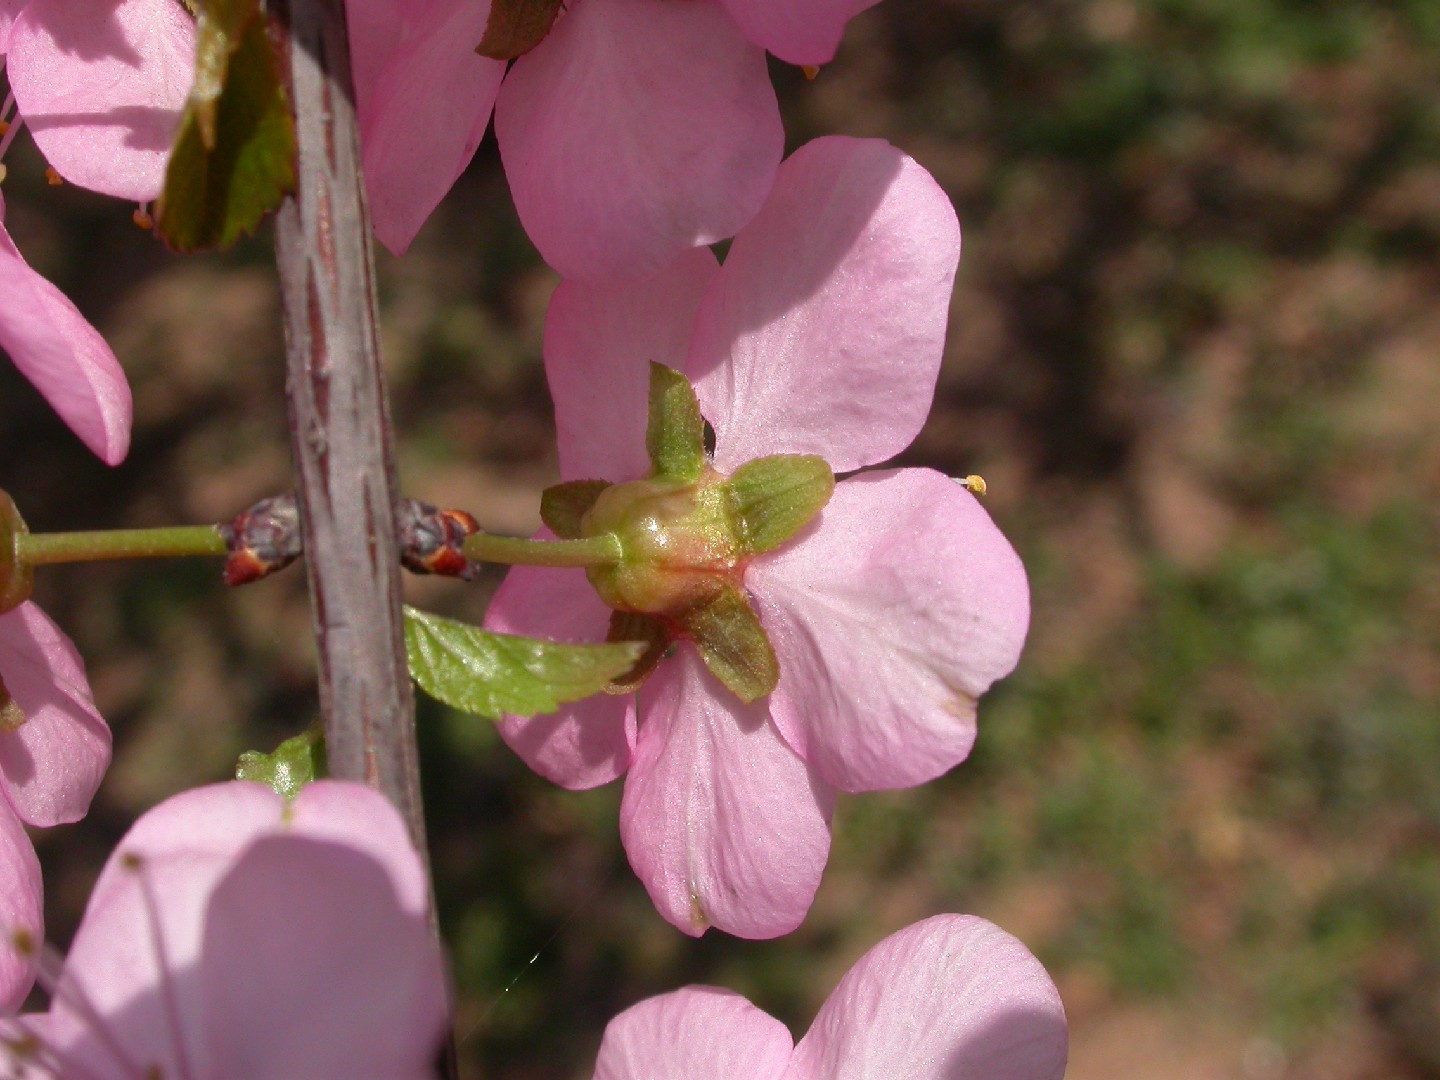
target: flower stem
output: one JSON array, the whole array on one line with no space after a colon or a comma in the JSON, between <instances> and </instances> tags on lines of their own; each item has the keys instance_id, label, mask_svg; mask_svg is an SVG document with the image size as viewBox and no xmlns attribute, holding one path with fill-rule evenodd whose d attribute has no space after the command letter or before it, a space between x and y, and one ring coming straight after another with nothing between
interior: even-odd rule
<instances>
[{"instance_id":1,"label":"flower stem","mask_svg":"<svg viewBox=\"0 0 1440 1080\"><path fill-rule=\"evenodd\" d=\"M464 553L470 559L501 564L555 567L578 567L613 566L621 560L622 551L618 538L610 534L583 539L548 541L538 541L476 533L467 537L464 543Z\"/></svg>"},{"instance_id":2,"label":"flower stem","mask_svg":"<svg viewBox=\"0 0 1440 1080\"><path fill-rule=\"evenodd\" d=\"M21 535L15 539L18 559L30 567L55 564L105 560L199 556L222 556L227 554L227 546L216 525L137 529Z\"/></svg>"}]
</instances>

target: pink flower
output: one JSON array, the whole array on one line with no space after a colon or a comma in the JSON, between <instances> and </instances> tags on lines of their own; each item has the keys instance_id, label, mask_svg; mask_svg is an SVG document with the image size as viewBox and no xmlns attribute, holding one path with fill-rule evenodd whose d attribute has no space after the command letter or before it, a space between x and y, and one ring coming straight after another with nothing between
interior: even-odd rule
<instances>
[{"instance_id":1,"label":"pink flower","mask_svg":"<svg viewBox=\"0 0 1440 1080\"><path fill-rule=\"evenodd\" d=\"M81 440L107 464L118 464L128 451L133 411L131 393L120 365L104 339L57 288L27 265L3 225L5 200L0 195L0 349L4 350Z\"/></svg>"},{"instance_id":2,"label":"pink flower","mask_svg":"<svg viewBox=\"0 0 1440 1080\"><path fill-rule=\"evenodd\" d=\"M95 191L142 203L156 199L162 189L169 152L194 77L196 43L194 22L177 0L32 0L20 6L11 1L8 7L14 19L8 35L8 74L19 112L45 158L64 179Z\"/></svg>"},{"instance_id":3,"label":"pink flower","mask_svg":"<svg viewBox=\"0 0 1440 1080\"><path fill-rule=\"evenodd\" d=\"M750 559L742 582L780 662L778 687L767 697L745 706L711 677L689 641L682 641L634 696L591 698L544 717L506 720L500 732L533 768L563 786L586 789L627 773L619 826L629 858L663 916L691 935L712 925L746 938L777 936L798 926L813 899L828 853L832 794L912 786L936 777L967 757L974 739L976 700L1017 662L1028 622L1028 588L1019 558L972 495L939 472L904 468L842 479L819 518L789 544ZM724 474L763 454L817 454L840 473L885 460L909 444L928 413L939 365L960 236L954 213L941 189L915 162L884 142L827 137L804 146L781 167L774 190L757 217L736 237L723 268L704 248L686 254L654 279L610 285L561 284L552 301L545 336L546 367L556 411L562 477L629 481L646 474L647 364L657 360L689 375L716 438L712 466ZM574 570L512 569L492 603L486 624L497 630L583 641L604 638L611 614Z\"/></svg>"},{"instance_id":4,"label":"pink flower","mask_svg":"<svg viewBox=\"0 0 1440 1080\"><path fill-rule=\"evenodd\" d=\"M1019 941L986 921L970 916L941 914L897 932L866 953L843 978L797 1046L785 1026L735 993L707 987L692 987L641 1002L617 1016L606 1028L593 1080L725 1080L742 1076L750 1080L970 1080L1060 1080L1065 1070L1069 1043L1062 1003L1047 973Z\"/></svg>"},{"instance_id":5,"label":"pink flower","mask_svg":"<svg viewBox=\"0 0 1440 1080\"><path fill-rule=\"evenodd\" d=\"M12 931L23 929L38 941L42 935L42 888L38 860L21 823L43 827L76 821L84 816L110 761L111 732L95 708L81 660L70 641L36 605L28 601L0 616L0 797L0 924ZM23 1000L34 979L34 958L0 951L0 1009L13 1009Z\"/></svg>"},{"instance_id":6,"label":"pink flower","mask_svg":"<svg viewBox=\"0 0 1440 1080\"><path fill-rule=\"evenodd\" d=\"M263 785L235 782L189 791L162 804L139 819L104 867L53 992L49 1014L11 1021L6 1036L11 1055L43 1077L151 1076L209 1078L375 1077L390 1080L431 1077L431 1061L446 1020L446 998L440 955L425 916L425 873L398 815L380 795L358 785L321 781L308 786L289 804Z\"/></svg>"},{"instance_id":7,"label":"pink flower","mask_svg":"<svg viewBox=\"0 0 1440 1080\"><path fill-rule=\"evenodd\" d=\"M731 236L754 215L768 191L782 153L783 132L764 57L766 49L795 64L820 64L830 60L847 19L877 0L573 0L542 43L511 66L474 56L491 13L485 0L348 0L366 179L379 240L400 254L469 162L494 108L497 139L520 219L543 257L567 278L652 274L683 250Z\"/></svg>"}]
</instances>

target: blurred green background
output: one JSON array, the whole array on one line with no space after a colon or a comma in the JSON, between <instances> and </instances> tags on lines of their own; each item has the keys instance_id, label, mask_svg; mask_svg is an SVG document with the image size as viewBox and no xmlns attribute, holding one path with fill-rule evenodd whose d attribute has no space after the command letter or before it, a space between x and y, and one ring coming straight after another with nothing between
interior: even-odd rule
<instances>
[{"instance_id":1,"label":"blurred green background","mask_svg":"<svg viewBox=\"0 0 1440 1080\"><path fill-rule=\"evenodd\" d=\"M792 145L826 132L889 137L932 171L954 197L966 235L948 348L932 421L903 461L989 479L988 507L1027 560L1035 617L1021 669L982 702L980 740L971 761L924 789L841 800L830 867L805 927L777 943L685 939L657 918L619 850L616 788L571 795L531 775L483 724L422 702L425 778L438 883L459 997L458 1033L467 1075L502 1080L586 1078L607 1017L641 997L697 980L736 988L802 1031L839 974L883 935L937 910L979 912L1021 936L1055 973L1072 1020L1074 1080L1345 1080L1440 1077L1440 127L1440 3L1418 0L887 0L853 22L840 56L813 81L775 64ZM223 257L177 260L133 229L127 208L46 184L24 138L7 157L7 225L30 260L60 284L117 347L137 390L136 448L114 472L90 459L7 364L0 364L0 479L37 530L215 521L289 484L276 291L265 237ZM116 763L87 822L37 836L49 886L50 937L66 942L100 861L133 817L173 791L227 776L238 753L301 730L317 710L301 572L227 594L213 562L45 571L36 596L78 641L117 739ZM380 259L384 338L407 493L472 510L491 530L527 533L556 464L538 348L552 278L522 237L490 141L405 260ZM411 578L410 601L478 622L498 575L473 587Z\"/></svg>"}]
</instances>

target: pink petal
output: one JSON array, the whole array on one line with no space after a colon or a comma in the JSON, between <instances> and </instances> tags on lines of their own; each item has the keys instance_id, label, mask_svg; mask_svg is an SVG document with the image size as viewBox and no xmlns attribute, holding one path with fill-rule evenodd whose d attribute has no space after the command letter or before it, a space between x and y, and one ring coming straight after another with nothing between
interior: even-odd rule
<instances>
[{"instance_id":1,"label":"pink petal","mask_svg":"<svg viewBox=\"0 0 1440 1080\"><path fill-rule=\"evenodd\" d=\"M43 155L66 180L95 191L138 202L153 201L161 192L169 152L194 76L196 45L194 22L175 0L31 0L15 21L10 34L8 72L18 107Z\"/></svg>"},{"instance_id":2,"label":"pink petal","mask_svg":"<svg viewBox=\"0 0 1440 1080\"><path fill-rule=\"evenodd\" d=\"M635 728L634 696L596 696L560 707L555 713L531 718L509 718L498 725L499 734L534 770L555 783L577 791L611 782L630 766ZM604 642L611 613L593 592L581 570L517 567L511 569L490 604L484 623L487 629L573 643ZM554 538L545 529L537 537Z\"/></svg>"},{"instance_id":3,"label":"pink petal","mask_svg":"<svg viewBox=\"0 0 1440 1080\"><path fill-rule=\"evenodd\" d=\"M783 60L796 65L823 65L833 58L846 24L850 18L874 5L879 0L723 0L726 8L748 38Z\"/></svg>"},{"instance_id":4,"label":"pink petal","mask_svg":"<svg viewBox=\"0 0 1440 1080\"><path fill-rule=\"evenodd\" d=\"M729 1080L777 1080L784 1072L793 1050L793 1040L785 1026L737 994L712 987L694 986L648 999L620 1013L607 1025L597 1059L593 1080Z\"/></svg>"},{"instance_id":5,"label":"pink petal","mask_svg":"<svg viewBox=\"0 0 1440 1080\"><path fill-rule=\"evenodd\" d=\"M60 291L27 265L5 229L0 224L0 293L6 300L0 307L0 346L78 437L107 464L117 464L128 451L133 410L130 390L117 360L104 340ZM5 207L0 199L0 221Z\"/></svg>"},{"instance_id":6,"label":"pink petal","mask_svg":"<svg viewBox=\"0 0 1440 1080\"><path fill-rule=\"evenodd\" d=\"M539 47L517 60L501 89L494 115L497 137L516 207L528 234L547 262L567 278L653 275L684 249L729 237L750 219L764 200L783 150L783 133L763 51L745 39L716 0L584 0L571 6Z\"/></svg>"},{"instance_id":7,"label":"pink petal","mask_svg":"<svg viewBox=\"0 0 1440 1080\"><path fill-rule=\"evenodd\" d=\"M378 796L335 781L311 785L291 805L264 785L232 781L186 792L154 808L136 822L104 867L72 945L52 1010L58 1040L75 1075L114 1075L113 1049L99 1036L76 986L132 1061L159 1065L165 1076L212 1075L206 1033L215 1027L201 990L206 959L208 910L212 893L250 847L269 834L344 849L389 874L393 904L397 884L412 919L420 918L415 892L419 860L393 810ZM296 976L287 966L284 977L261 977L270 991ZM224 977L237 977L232 967Z\"/></svg>"},{"instance_id":8,"label":"pink petal","mask_svg":"<svg viewBox=\"0 0 1440 1080\"><path fill-rule=\"evenodd\" d=\"M0 931L7 937L0 945L0 1010L11 1013L23 1002L33 984L37 965L34 953L23 955L8 943L17 932L25 932L36 947L44 940L42 879L39 863L32 844L21 823L9 806L0 799Z\"/></svg>"},{"instance_id":9,"label":"pink petal","mask_svg":"<svg viewBox=\"0 0 1440 1080\"><path fill-rule=\"evenodd\" d=\"M728 473L749 459L775 453L819 453L840 473L885 460L908 446L928 415L942 353L950 295L960 247L959 228L947 197L925 170L885 141L829 137L806 144L782 165L772 194L757 217L736 237L721 272L701 308L687 368L717 438L715 466Z\"/></svg>"},{"instance_id":10,"label":"pink petal","mask_svg":"<svg viewBox=\"0 0 1440 1080\"><path fill-rule=\"evenodd\" d=\"M47 826L77 821L84 816L111 760L111 733L96 709L81 659L67 636L31 601L0 616L0 680L28 719L16 730L0 733L0 772L8 799L23 820L32 825Z\"/></svg>"},{"instance_id":11,"label":"pink petal","mask_svg":"<svg viewBox=\"0 0 1440 1080\"><path fill-rule=\"evenodd\" d=\"M394 3L378 4L370 0L347 0L347 11L353 54L364 173L375 233L380 242L397 255L407 250L418 231L470 161L484 133L505 68L504 63L478 56L473 50L485 32L490 3L471 0L434 0L403 11Z\"/></svg>"},{"instance_id":12,"label":"pink petal","mask_svg":"<svg viewBox=\"0 0 1440 1080\"><path fill-rule=\"evenodd\" d=\"M207 1035L218 1075L264 1080L292 1080L297 1077L370 1077L403 1080L428 1078L447 1013L444 976L438 948L423 913L399 902L383 863L348 846L290 835L264 838L252 845L215 888L206 912L199 989L209 1021Z\"/></svg>"},{"instance_id":13,"label":"pink petal","mask_svg":"<svg viewBox=\"0 0 1440 1080\"><path fill-rule=\"evenodd\" d=\"M640 735L635 760L625 784L620 817L621 837L630 860L661 915L684 932L697 936L711 925L737 936L763 939L788 933L803 921L816 892L828 854L833 793L783 742L767 718L764 703L744 706L707 673L693 648L685 643L642 687Z\"/></svg>"},{"instance_id":14,"label":"pink petal","mask_svg":"<svg viewBox=\"0 0 1440 1080\"><path fill-rule=\"evenodd\" d=\"M707 248L686 251L654 278L598 284L564 281L556 288L547 315L544 348L547 376L555 407L561 474L566 479L598 478L618 482L640 478L650 470L644 442L648 416L649 363L654 361L676 369L683 368L696 313L705 290L718 271L717 261Z\"/></svg>"},{"instance_id":15,"label":"pink petal","mask_svg":"<svg viewBox=\"0 0 1440 1080\"><path fill-rule=\"evenodd\" d=\"M785 1080L869 1080L876 1077L903 1077L907 1080L1061 1080L1069 1051L1066 1022L1060 997L1044 969L1020 942L981 918L943 914L911 926L887 938L861 958L832 993L796 1050Z\"/></svg>"},{"instance_id":16,"label":"pink petal","mask_svg":"<svg viewBox=\"0 0 1440 1080\"><path fill-rule=\"evenodd\" d=\"M14 19L29 0L0 0L0 56L4 55L7 48L9 31Z\"/></svg>"},{"instance_id":17,"label":"pink petal","mask_svg":"<svg viewBox=\"0 0 1440 1080\"><path fill-rule=\"evenodd\" d=\"M136 856L148 862L181 856L193 856L214 861L215 866L223 867L258 836L278 829L285 812L285 799L267 786L259 783L231 781L183 791L149 810L132 825L102 869L91 894L87 910L104 904L112 890L129 888L135 874L123 864Z\"/></svg>"},{"instance_id":18,"label":"pink petal","mask_svg":"<svg viewBox=\"0 0 1440 1080\"><path fill-rule=\"evenodd\" d=\"M327 841L361 853L384 868L388 873L392 890L406 910L423 917L428 909L429 884L424 867L402 818L384 796L372 789L357 783L321 780L306 785L289 805L284 821L289 834L319 841Z\"/></svg>"},{"instance_id":19,"label":"pink petal","mask_svg":"<svg viewBox=\"0 0 1440 1080\"><path fill-rule=\"evenodd\" d=\"M770 700L773 719L791 746L832 784L848 792L913 786L943 773L967 756L975 736L976 699L1017 663L1028 624L1028 588L1021 561L972 494L953 481L928 469L864 474L841 482L817 523L791 545L754 561L745 578L780 661L781 679Z\"/></svg>"},{"instance_id":20,"label":"pink petal","mask_svg":"<svg viewBox=\"0 0 1440 1080\"><path fill-rule=\"evenodd\" d=\"M71 945L60 981L51 999L52 1036L66 1067L65 1076L143 1076L142 1065L165 1077L215 1075L205 1040L207 1021L200 992L200 963L207 902L216 883L233 860L213 854L192 851L144 858L118 866L114 856L107 868L117 871L108 889L94 893ZM124 1070L116 1068L116 1046L132 1065Z\"/></svg>"},{"instance_id":21,"label":"pink petal","mask_svg":"<svg viewBox=\"0 0 1440 1080\"><path fill-rule=\"evenodd\" d=\"M260 783L230 781L184 791L153 808L136 821L102 871L90 898L93 906L122 878L130 876L121 863L136 855L148 861L186 854L232 860L261 836L283 832L341 844L365 853L387 867L395 890L410 909L424 912L429 891L423 869L401 818L384 797L360 784L323 780L308 785L289 803L269 787Z\"/></svg>"}]
</instances>

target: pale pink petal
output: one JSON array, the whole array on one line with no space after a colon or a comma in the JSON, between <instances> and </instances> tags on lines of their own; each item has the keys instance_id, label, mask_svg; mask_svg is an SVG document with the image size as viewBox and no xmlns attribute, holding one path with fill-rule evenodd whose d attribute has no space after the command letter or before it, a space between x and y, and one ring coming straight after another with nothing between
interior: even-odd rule
<instances>
[{"instance_id":1,"label":"pale pink petal","mask_svg":"<svg viewBox=\"0 0 1440 1080\"><path fill-rule=\"evenodd\" d=\"M390 877L392 905L398 883L411 920L422 920L413 882L420 878L419 859L395 813L373 792L342 790L353 785L319 781L290 804L263 784L230 782L179 794L142 816L122 841L102 871L72 945L52 1010L57 1040L76 1075L116 1075L115 1048L99 1036L89 1017L98 1012L130 1063L157 1064L165 1076L213 1075L207 1037L216 1025L208 1014L200 978L206 964L208 908L213 891L255 842L267 836L298 838L316 846L343 847ZM271 990L296 976L288 967L283 976L264 979ZM123 1075L140 1075L144 1069L130 1066Z\"/></svg>"},{"instance_id":2,"label":"pale pink petal","mask_svg":"<svg viewBox=\"0 0 1440 1080\"><path fill-rule=\"evenodd\" d=\"M10 29L8 73L18 108L43 155L66 180L95 191L138 202L154 200L161 192L170 148L195 75L196 43L194 22L176 0L30 0Z\"/></svg>"},{"instance_id":3,"label":"pale pink petal","mask_svg":"<svg viewBox=\"0 0 1440 1080\"><path fill-rule=\"evenodd\" d=\"M4 801L0 799L0 934L5 938L0 943L0 1011L10 1012L19 1007L31 988L35 976L36 962L34 950L25 956L10 944L17 932L26 935L34 947L43 941L43 892L40 866L31 842L18 818Z\"/></svg>"},{"instance_id":4,"label":"pale pink petal","mask_svg":"<svg viewBox=\"0 0 1440 1080\"><path fill-rule=\"evenodd\" d=\"M0 0L0 57L6 53L10 28L15 18L28 0Z\"/></svg>"},{"instance_id":5,"label":"pale pink petal","mask_svg":"<svg viewBox=\"0 0 1440 1080\"><path fill-rule=\"evenodd\" d=\"M209 861L221 869L254 839L276 829L284 813L285 799L268 786L260 783L229 781L183 791L152 808L134 822L102 869L90 896L87 910L106 903L110 892L129 887L133 875L125 863L137 857L150 862L176 856L190 856Z\"/></svg>"},{"instance_id":6,"label":"pale pink petal","mask_svg":"<svg viewBox=\"0 0 1440 1080\"><path fill-rule=\"evenodd\" d=\"M727 473L753 457L779 453L821 454L838 473L883 461L908 446L928 415L942 353L950 295L960 248L959 228L947 197L927 172L885 141L831 137L807 143L782 165L772 194L757 217L737 236L699 314L687 370L717 438L715 465Z\"/></svg>"},{"instance_id":7,"label":"pale pink petal","mask_svg":"<svg viewBox=\"0 0 1440 1080\"><path fill-rule=\"evenodd\" d=\"M32 825L47 826L77 821L84 816L111 760L111 732L95 707L81 659L66 635L31 601L0 616L0 679L27 719L18 729L0 733L0 773L7 797L23 820Z\"/></svg>"},{"instance_id":8,"label":"pale pink petal","mask_svg":"<svg viewBox=\"0 0 1440 1080\"><path fill-rule=\"evenodd\" d=\"M198 980L206 907L215 884L234 861L229 857L192 850L182 853L123 859L113 856L107 868L117 871L108 888L94 893L70 947L59 984L52 995L51 1032L70 1076L142 1076L153 1065L153 1075L172 1077L215 1075L205 1041L207 1023ZM91 1019L102 1016L104 1035ZM122 1054L128 1067L120 1067L117 1056Z\"/></svg>"},{"instance_id":9,"label":"pale pink petal","mask_svg":"<svg viewBox=\"0 0 1440 1080\"><path fill-rule=\"evenodd\" d=\"M710 987L693 986L642 1001L614 1017L607 1026L597 1058L593 1080L777 1080L784 1072L793 1050L793 1039L785 1026L734 992Z\"/></svg>"},{"instance_id":10,"label":"pale pink petal","mask_svg":"<svg viewBox=\"0 0 1440 1080\"><path fill-rule=\"evenodd\" d=\"M128 451L133 410L130 390L119 364L106 342L62 293L27 265L7 232L0 223L0 335L0 346L81 440L107 464L118 464ZM5 207L0 199L0 221Z\"/></svg>"},{"instance_id":11,"label":"pale pink petal","mask_svg":"<svg viewBox=\"0 0 1440 1080\"><path fill-rule=\"evenodd\" d=\"M342 844L366 853L387 867L397 893L411 910L424 911L428 889L421 864L400 817L382 795L362 785L338 781L320 780L305 786L291 803L265 784L231 781L183 791L150 810L135 822L103 869L90 898L94 905L122 878L130 876L121 864L136 856L149 860L188 854L232 860L259 836L284 832Z\"/></svg>"},{"instance_id":12,"label":"pale pink petal","mask_svg":"<svg viewBox=\"0 0 1440 1080\"><path fill-rule=\"evenodd\" d=\"M817 523L792 544L753 562L745 578L780 662L780 681L770 700L772 716L792 747L832 784L849 792L913 786L945 772L968 755L975 736L976 699L1017 663L1029 620L1028 585L1017 555L972 494L942 474L920 469L865 474L841 482Z\"/></svg>"},{"instance_id":13,"label":"pale pink petal","mask_svg":"<svg viewBox=\"0 0 1440 1080\"><path fill-rule=\"evenodd\" d=\"M385 865L355 848L292 834L255 841L218 884L208 904L201 956L200 992L208 1022L207 1038L217 1075L262 1080L341 1077L428 1080L448 1009L440 953L423 911L400 904Z\"/></svg>"},{"instance_id":14,"label":"pale pink petal","mask_svg":"<svg viewBox=\"0 0 1440 1080\"><path fill-rule=\"evenodd\" d=\"M378 4L368 0L348 0L347 11L352 44L364 173L376 237L393 253L401 255L470 161L486 129L506 65L474 53L489 18L489 3L483 0L432 0L403 13L392 3Z\"/></svg>"},{"instance_id":15,"label":"pale pink petal","mask_svg":"<svg viewBox=\"0 0 1440 1080\"><path fill-rule=\"evenodd\" d=\"M739 937L768 938L788 933L802 922L814 897L828 855L833 793L783 742L767 717L764 702L745 707L708 674L692 646L683 643L642 688L640 733L634 763L626 780L620 814L621 836L630 861L662 916L686 933L698 936L711 925Z\"/></svg>"},{"instance_id":16,"label":"pale pink petal","mask_svg":"<svg viewBox=\"0 0 1440 1080\"><path fill-rule=\"evenodd\" d=\"M630 764L634 742L635 708L633 696L598 695L560 707L555 713L528 718L509 718L498 725L499 734L534 770L555 783L578 791L607 783L624 773ZM487 610L484 626L493 631L534 636L570 643L597 643L606 639L610 613L590 587L582 570L517 567L510 570ZM537 538L554 538L546 529Z\"/></svg>"},{"instance_id":17,"label":"pale pink petal","mask_svg":"<svg viewBox=\"0 0 1440 1080\"><path fill-rule=\"evenodd\" d=\"M895 933L865 954L840 982L797 1047L785 1080L873 1080L884 1077L911 1080L1060 1080L1065 1070L1069 1041L1063 1007L1055 987L1041 965L1018 940L988 922L972 916L939 915Z\"/></svg>"},{"instance_id":18,"label":"pale pink petal","mask_svg":"<svg viewBox=\"0 0 1440 1080\"><path fill-rule=\"evenodd\" d=\"M833 58L846 24L850 18L874 5L879 0L723 0L725 6L747 37L790 64L819 66L829 62Z\"/></svg>"},{"instance_id":19,"label":"pale pink petal","mask_svg":"<svg viewBox=\"0 0 1440 1080\"><path fill-rule=\"evenodd\" d=\"M356 783L320 779L305 786L289 805L283 824L290 834L341 845L361 853L385 868L389 875L392 888L407 911L423 916L427 910L429 889L426 872L403 820L386 798L377 791Z\"/></svg>"},{"instance_id":20,"label":"pale pink petal","mask_svg":"<svg viewBox=\"0 0 1440 1080\"><path fill-rule=\"evenodd\" d=\"M605 479L616 483L640 478L650 470L644 442L648 416L649 363L657 362L678 370L683 368L696 313L707 286L719 269L708 248L687 250L655 278L603 284L566 281L557 286L548 310L544 346L546 372L555 408L561 472L565 479Z\"/></svg>"},{"instance_id":21,"label":"pale pink petal","mask_svg":"<svg viewBox=\"0 0 1440 1080\"><path fill-rule=\"evenodd\" d=\"M545 260L567 278L653 275L685 248L717 241L740 230L764 201L782 153L783 133L762 50L745 39L716 0L586 0L573 4L540 46L514 63L496 103L495 128L512 195L525 229Z\"/></svg>"}]
</instances>

